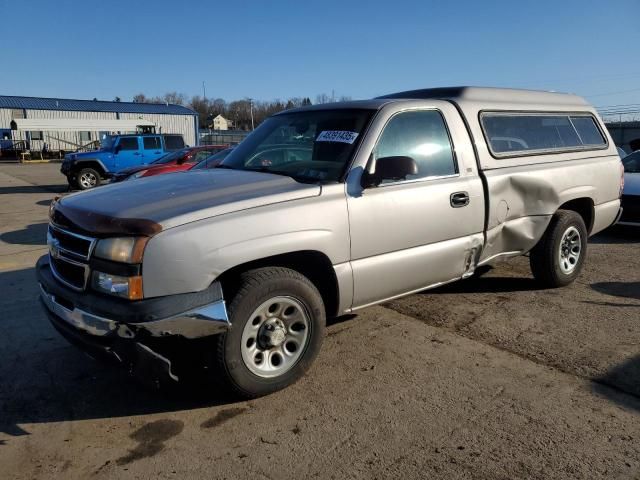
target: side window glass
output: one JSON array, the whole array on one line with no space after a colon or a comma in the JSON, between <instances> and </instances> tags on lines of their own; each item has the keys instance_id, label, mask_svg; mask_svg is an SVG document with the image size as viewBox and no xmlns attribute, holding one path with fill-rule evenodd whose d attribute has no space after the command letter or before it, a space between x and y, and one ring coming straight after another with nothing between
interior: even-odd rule
<instances>
[{"instance_id":1,"label":"side window glass","mask_svg":"<svg viewBox=\"0 0 640 480\"><path fill-rule=\"evenodd\" d=\"M190 163L198 163L206 158L207 158L212 155L212 152L206 151L199 151L191 158Z\"/></svg>"},{"instance_id":2,"label":"side window glass","mask_svg":"<svg viewBox=\"0 0 640 480\"><path fill-rule=\"evenodd\" d=\"M161 149L160 138L158 137L143 137L143 148L146 150L159 150Z\"/></svg>"},{"instance_id":3,"label":"side window glass","mask_svg":"<svg viewBox=\"0 0 640 480\"><path fill-rule=\"evenodd\" d=\"M123 151L138 150L138 138L136 137L122 137L119 142L120 150Z\"/></svg>"},{"instance_id":4,"label":"side window glass","mask_svg":"<svg viewBox=\"0 0 640 480\"><path fill-rule=\"evenodd\" d=\"M457 173L457 169L450 141L443 118L440 112L433 110L426 110L422 111L412 111L400 113L391 118L384 130L373 153L375 159L392 156L406 156L414 159L418 168L418 173L407 177L407 180L423 178L453 175Z\"/></svg>"}]
</instances>

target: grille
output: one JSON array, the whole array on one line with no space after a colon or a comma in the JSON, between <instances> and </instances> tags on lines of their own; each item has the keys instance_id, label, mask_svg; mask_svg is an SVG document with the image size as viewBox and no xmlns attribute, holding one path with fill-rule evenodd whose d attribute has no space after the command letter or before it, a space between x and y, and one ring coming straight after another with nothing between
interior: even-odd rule
<instances>
[{"instance_id":1,"label":"grille","mask_svg":"<svg viewBox=\"0 0 640 480\"><path fill-rule=\"evenodd\" d=\"M89 273L88 261L96 241L95 239L81 235L49 225L47 240L49 247L50 264L54 275L62 282L74 289L79 290L85 289Z\"/></svg>"},{"instance_id":2,"label":"grille","mask_svg":"<svg viewBox=\"0 0 640 480\"><path fill-rule=\"evenodd\" d=\"M87 260L89 258L95 239L66 231L49 225L48 233L51 238L57 240L58 248L68 254Z\"/></svg>"},{"instance_id":3,"label":"grille","mask_svg":"<svg viewBox=\"0 0 640 480\"><path fill-rule=\"evenodd\" d=\"M80 265L69 262L60 258L51 258L51 263L58 277L66 283L77 289L83 289L85 286L85 274L87 267L86 265Z\"/></svg>"}]
</instances>

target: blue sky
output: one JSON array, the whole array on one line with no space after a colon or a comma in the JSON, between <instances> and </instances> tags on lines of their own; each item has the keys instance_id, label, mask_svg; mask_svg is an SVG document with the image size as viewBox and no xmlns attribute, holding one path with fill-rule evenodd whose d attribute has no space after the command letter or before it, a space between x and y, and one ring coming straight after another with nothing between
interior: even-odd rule
<instances>
[{"instance_id":1,"label":"blue sky","mask_svg":"<svg viewBox=\"0 0 640 480\"><path fill-rule=\"evenodd\" d=\"M484 85L550 89L584 94L595 106L640 103L640 65L638 61L640 0L472 1L332 1L218 1L24 0L0 0L0 41L3 47L0 68L0 94L78 98L129 99L139 91L151 96L175 90L190 95L202 93L202 81L206 81L207 97L273 99L329 93L365 98L394 91L429 86L458 85Z\"/></svg>"}]
</instances>

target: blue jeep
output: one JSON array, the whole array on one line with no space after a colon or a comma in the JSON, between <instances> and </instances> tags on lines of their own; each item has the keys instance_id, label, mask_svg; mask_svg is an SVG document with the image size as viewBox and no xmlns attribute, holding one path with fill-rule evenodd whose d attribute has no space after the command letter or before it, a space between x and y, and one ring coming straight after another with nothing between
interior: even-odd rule
<instances>
[{"instance_id":1,"label":"blue jeep","mask_svg":"<svg viewBox=\"0 0 640 480\"><path fill-rule=\"evenodd\" d=\"M134 166L151 163L167 153L181 149L185 147L183 136L176 134L125 134L106 136L101 143L101 148L95 151L66 154L60 170L66 177L71 188L85 190L99 185L103 180L108 179L117 171Z\"/></svg>"}]
</instances>

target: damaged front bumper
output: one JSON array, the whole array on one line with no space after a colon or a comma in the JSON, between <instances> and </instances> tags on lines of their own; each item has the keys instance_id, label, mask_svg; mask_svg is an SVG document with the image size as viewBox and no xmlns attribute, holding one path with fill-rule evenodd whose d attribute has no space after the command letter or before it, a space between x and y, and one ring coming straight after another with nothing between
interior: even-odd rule
<instances>
[{"instance_id":1,"label":"damaged front bumper","mask_svg":"<svg viewBox=\"0 0 640 480\"><path fill-rule=\"evenodd\" d=\"M110 297L88 291L80 292L69 289L54 278L46 255L39 260L36 269L40 290L40 300L53 326L68 340L95 358L111 360L124 365L133 373L142 380L156 385L167 379L178 381L178 376L170 360L158 346L163 346L172 339L182 342L222 333L230 327L220 285L216 283L203 292L150 299L133 302Z\"/></svg>"}]
</instances>

